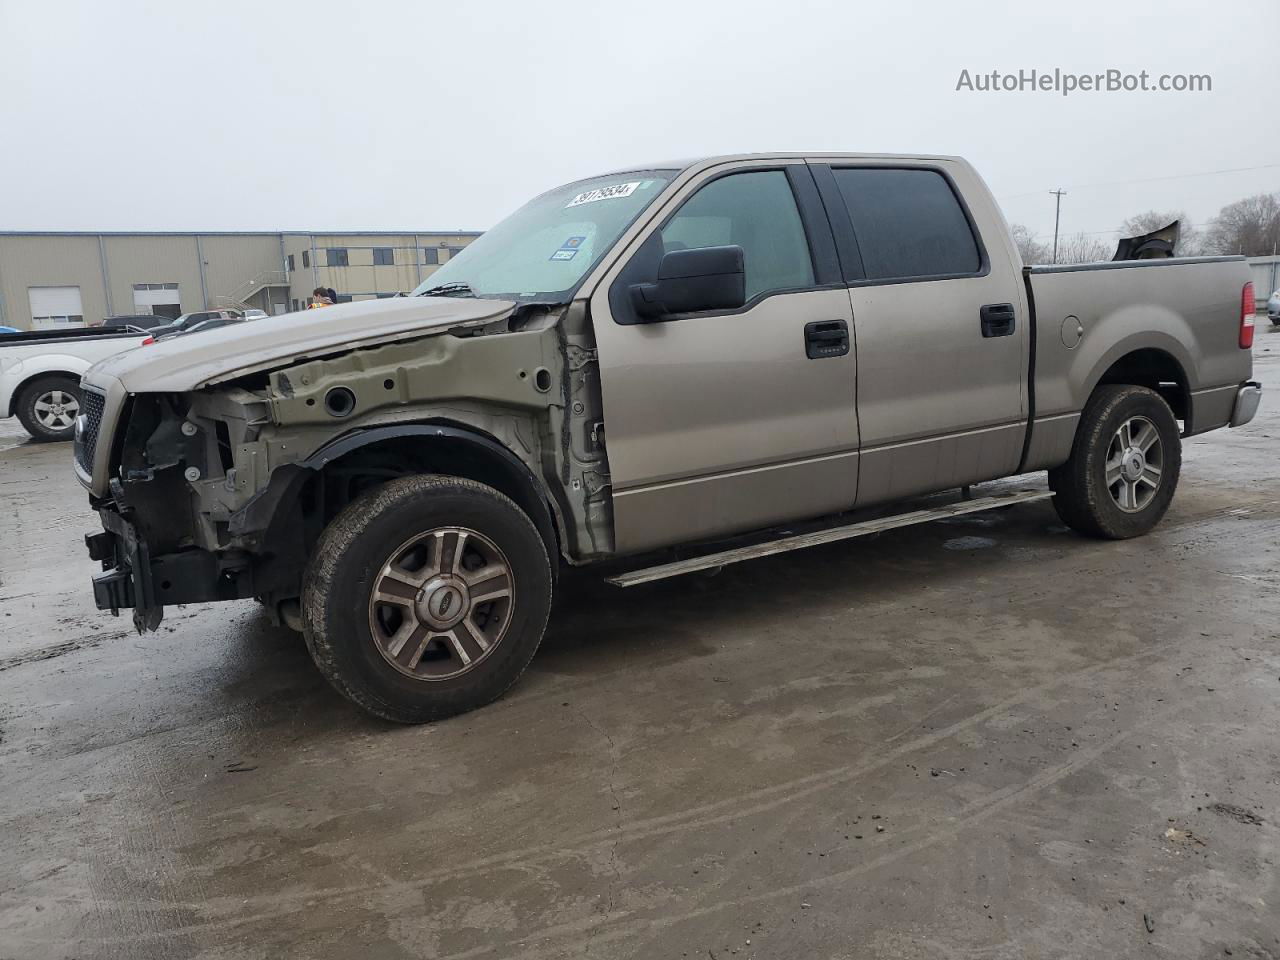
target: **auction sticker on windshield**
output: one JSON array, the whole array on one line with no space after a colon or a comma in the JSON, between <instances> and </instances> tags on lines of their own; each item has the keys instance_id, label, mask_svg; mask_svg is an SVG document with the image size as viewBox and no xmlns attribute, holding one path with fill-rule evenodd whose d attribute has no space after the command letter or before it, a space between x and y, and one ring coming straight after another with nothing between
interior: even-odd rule
<instances>
[{"instance_id":1,"label":"auction sticker on windshield","mask_svg":"<svg viewBox=\"0 0 1280 960\"><path fill-rule=\"evenodd\" d=\"M640 185L640 181L634 181L595 189L578 194L565 207L569 208L598 201L629 197Z\"/></svg>"}]
</instances>

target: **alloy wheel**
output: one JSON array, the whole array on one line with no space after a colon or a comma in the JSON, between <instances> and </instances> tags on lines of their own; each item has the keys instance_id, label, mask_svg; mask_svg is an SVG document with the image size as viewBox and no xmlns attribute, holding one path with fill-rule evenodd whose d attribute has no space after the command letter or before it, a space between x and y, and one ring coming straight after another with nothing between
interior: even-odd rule
<instances>
[{"instance_id":1,"label":"alloy wheel","mask_svg":"<svg viewBox=\"0 0 1280 960\"><path fill-rule=\"evenodd\" d=\"M402 674L423 681L449 680L475 669L501 642L511 622L515 584L513 569L502 551L490 538L466 527L439 527L416 535L394 549L375 577L367 609L372 639L384 659Z\"/></svg>"},{"instance_id":2,"label":"alloy wheel","mask_svg":"<svg viewBox=\"0 0 1280 960\"><path fill-rule=\"evenodd\" d=\"M36 397L33 405L35 418L42 426L51 431L61 431L70 428L78 415L80 406L78 399L68 391L60 389L51 389L43 392Z\"/></svg>"},{"instance_id":3,"label":"alloy wheel","mask_svg":"<svg viewBox=\"0 0 1280 960\"><path fill-rule=\"evenodd\" d=\"M1105 464L1105 484L1112 498L1120 509L1128 513L1136 513L1146 508L1160 487L1163 465L1163 448L1157 428L1151 420L1142 416L1134 416L1125 420L1116 431L1109 444Z\"/></svg>"}]
</instances>

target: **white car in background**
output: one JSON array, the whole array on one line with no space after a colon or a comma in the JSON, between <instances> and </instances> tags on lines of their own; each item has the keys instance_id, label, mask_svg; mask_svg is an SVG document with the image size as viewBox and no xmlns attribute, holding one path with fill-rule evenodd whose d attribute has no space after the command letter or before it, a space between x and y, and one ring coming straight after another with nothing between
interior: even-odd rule
<instances>
[{"instance_id":1,"label":"white car in background","mask_svg":"<svg viewBox=\"0 0 1280 960\"><path fill-rule=\"evenodd\" d=\"M1280 326L1280 289L1273 292L1267 303L1267 312L1270 323L1274 326Z\"/></svg>"},{"instance_id":2,"label":"white car in background","mask_svg":"<svg viewBox=\"0 0 1280 960\"><path fill-rule=\"evenodd\" d=\"M0 338L0 419L16 416L30 435L38 441L65 441L74 439L76 419L82 412L93 418L102 411L84 410L80 382L82 374L94 363L139 345L149 337L148 331L131 328L116 330L94 327L12 333Z\"/></svg>"}]
</instances>

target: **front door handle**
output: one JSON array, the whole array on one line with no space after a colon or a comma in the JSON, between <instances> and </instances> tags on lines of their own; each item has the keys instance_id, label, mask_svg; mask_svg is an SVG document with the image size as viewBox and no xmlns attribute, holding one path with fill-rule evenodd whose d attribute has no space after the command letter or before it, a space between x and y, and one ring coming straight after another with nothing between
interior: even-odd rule
<instances>
[{"instance_id":1,"label":"front door handle","mask_svg":"<svg viewBox=\"0 0 1280 960\"><path fill-rule=\"evenodd\" d=\"M1015 310L1011 303L986 304L980 308L981 331L984 338L1011 336L1015 330Z\"/></svg>"},{"instance_id":2,"label":"front door handle","mask_svg":"<svg viewBox=\"0 0 1280 960\"><path fill-rule=\"evenodd\" d=\"M849 353L850 343L848 327L844 319L834 321L821 321L807 323L804 328L805 349L807 358L814 359L843 356Z\"/></svg>"}]
</instances>

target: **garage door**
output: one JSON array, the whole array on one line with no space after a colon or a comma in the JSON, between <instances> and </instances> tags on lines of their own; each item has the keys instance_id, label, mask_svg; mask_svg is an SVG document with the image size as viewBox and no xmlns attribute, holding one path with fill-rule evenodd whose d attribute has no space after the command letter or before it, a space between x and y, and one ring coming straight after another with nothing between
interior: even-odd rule
<instances>
[{"instance_id":1,"label":"garage door","mask_svg":"<svg viewBox=\"0 0 1280 960\"><path fill-rule=\"evenodd\" d=\"M84 326L84 319L79 286L67 286L65 287L28 287L33 329L67 326Z\"/></svg>"}]
</instances>

